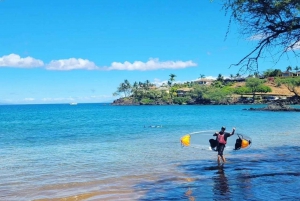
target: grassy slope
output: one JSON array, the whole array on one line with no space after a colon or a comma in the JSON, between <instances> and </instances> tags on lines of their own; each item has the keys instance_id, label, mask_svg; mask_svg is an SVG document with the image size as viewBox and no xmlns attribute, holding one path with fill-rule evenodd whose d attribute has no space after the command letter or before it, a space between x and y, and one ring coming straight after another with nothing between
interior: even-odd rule
<instances>
[{"instance_id":1,"label":"grassy slope","mask_svg":"<svg viewBox=\"0 0 300 201\"><path fill-rule=\"evenodd\" d=\"M273 91L266 94L281 96L292 96L295 94L291 92L287 89L287 87L283 85L282 85L278 87L273 83L269 82L265 82L267 83L263 83L268 86L272 89L272 90ZM235 83L233 87L244 86L245 84L245 82L240 82L242 83ZM300 87L297 87L296 89L300 94Z\"/></svg>"}]
</instances>

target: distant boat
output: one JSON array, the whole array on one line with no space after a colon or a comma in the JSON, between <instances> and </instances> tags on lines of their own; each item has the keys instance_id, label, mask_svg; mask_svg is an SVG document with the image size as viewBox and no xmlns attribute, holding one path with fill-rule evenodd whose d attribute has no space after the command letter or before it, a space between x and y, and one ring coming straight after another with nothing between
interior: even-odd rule
<instances>
[{"instance_id":1,"label":"distant boat","mask_svg":"<svg viewBox=\"0 0 300 201\"><path fill-rule=\"evenodd\" d=\"M71 103L69 104L71 105L77 105L77 103L73 102Z\"/></svg>"}]
</instances>

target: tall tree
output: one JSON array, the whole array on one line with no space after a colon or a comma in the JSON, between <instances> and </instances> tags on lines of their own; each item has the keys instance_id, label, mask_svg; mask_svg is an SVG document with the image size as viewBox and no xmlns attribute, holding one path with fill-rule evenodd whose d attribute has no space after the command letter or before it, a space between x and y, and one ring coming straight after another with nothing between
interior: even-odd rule
<instances>
[{"instance_id":1,"label":"tall tree","mask_svg":"<svg viewBox=\"0 0 300 201\"><path fill-rule=\"evenodd\" d=\"M297 55L296 49L299 49L300 43L300 0L222 0L225 13L230 15L230 23L235 20L240 26L241 34L246 37L257 41L256 47L243 57L240 61L232 65L240 66L240 70L250 71L254 71L258 70L258 60L266 56L270 56L276 62L280 59L283 54L292 51L296 57L299 57L299 52Z\"/></svg>"},{"instance_id":2,"label":"tall tree","mask_svg":"<svg viewBox=\"0 0 300 201\"><path fill-rule=\"evenodd\" d=\"M125 97L129 96L132 91L132 89L131 85L127 79L122 83L120 83L119 87L118 87L116 92L113 93L114 96L120 95L120 93L123 93Z\"/></svg>"},{"instance_id":3,"label":"tall tree","mask_svg":"<svg viewBox=\"0 0 300 201\"><path fill-rule=\"evenodd\" d=\"M175 78L176 76L177 75L173 74L168 75L170 76L169 82L170 80L173 84L173 81L175 81Z\"/></svg>"},{"instance_id":4,"label":"tall tree","mask_svg":"<svg viewBox=\"0 0 300 201\"><path fill-rule=\"evenodd\" d=\"M246 81L246 88L247 86L250 90L252 94L253 98L252 102L253 101L254 103L255 98L255 94L258 92L271 92L271 91L270 87L264 86L263 84L263 80L262 80L258 78L248 78Z\"/></svg>"},{"instance_id":5,"label":"tall tree","mask_svg":"<svg viewBox=\"0 0 300 201\"><path fill-rule=\"evenodd\" d=\"M206 77L205 76L204 74L200 74L200 77L198 78L202 79Z\"/></svg>"},{"instance_id":6,"label":"tall tree","mask_svg":"<svg viewBox=\"0 0 300 201\"><path fill-rule=\"evenodd\" d=\"M276 79L276 82L282 84L287 87L287 88L290 92L295 93L293 94L297 97L299 97L300 93L297 89L300 85L300 78L298 77L294 77L296 78L290 78L280 79Z\"/></svg>"},{"instance_id":7,"label":"tall tree","mask_svg":"<svg viewBox=\"0 0 300 201\"><path fill-rule=\"evenodd\" d=\"M293 67L289 66L286 68L286 72L287 70L288 72L292 70L292 68Z\"/></svg>"},{"instance_id":8,"label":"tall tree","mask_svg":"<svg viewBox=\"0 0 300 201\"><path fill-rule=\"evenodd\" d=\"M224 78L222 74L218 74L218 76L216 80L222 82L223 83L224 82Z\"/></svg>"},{"instance_id":9,"label":"tall tree","mask_svg":"<svg viewBox=\"0 0 300 201\"><path fill-rule=\"evenodd\" d=\"M149 89L151 85L150 81L148 80L146 80L144 84L146 90L150 90Z\"/></svg>"}]
</instances>

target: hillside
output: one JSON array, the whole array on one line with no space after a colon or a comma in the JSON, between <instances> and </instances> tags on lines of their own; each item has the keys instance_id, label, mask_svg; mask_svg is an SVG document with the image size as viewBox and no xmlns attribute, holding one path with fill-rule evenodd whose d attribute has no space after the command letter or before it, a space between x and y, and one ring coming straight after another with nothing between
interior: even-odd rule
<instances>
[{"instance_id":1,"label":"hillside","mask_svg":"<svg viewBox=\"0 0 300 201\"><path fill-rule=\"evenodd\" d=\"M282 85L278 87L274 84L276 83L269 82L265 82L267 83L263 83L268 86L272 89L272 92L266 93L270 95L283 96L293 96L294 94L288 90L286 86ZM236 83L233 85L234 87L243 86L245 85L245 82L240 82L242 83ZM300 94L300 87L297 87L296 89Z\"/></svg>"}]
</instances>

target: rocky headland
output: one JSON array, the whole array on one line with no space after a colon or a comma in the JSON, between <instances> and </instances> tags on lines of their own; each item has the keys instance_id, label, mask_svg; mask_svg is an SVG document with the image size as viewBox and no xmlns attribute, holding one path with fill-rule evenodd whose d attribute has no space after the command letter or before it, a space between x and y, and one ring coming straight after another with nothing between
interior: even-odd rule
<instances>
[{"instance_id":1,"label":"rocky headland","mask_svg":"<svg viewBox=\"0 0 300 201\"><path fill-rule=\"evenodd\" d=\"M273 102L269 104L265 107L261 108L252 108L252 107L248 109L244 109L246 110L255 111L272 111L276 112L285 111L285 112L287 111L296 112L300 112L300 109L296 108L294 108L279 101L275 102Z\"/></svg>"}]
</instances>

